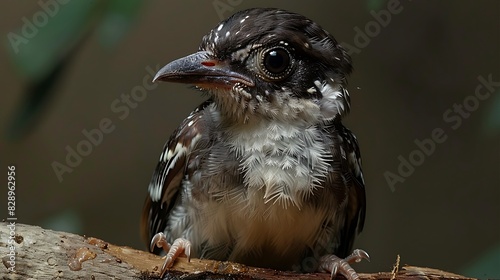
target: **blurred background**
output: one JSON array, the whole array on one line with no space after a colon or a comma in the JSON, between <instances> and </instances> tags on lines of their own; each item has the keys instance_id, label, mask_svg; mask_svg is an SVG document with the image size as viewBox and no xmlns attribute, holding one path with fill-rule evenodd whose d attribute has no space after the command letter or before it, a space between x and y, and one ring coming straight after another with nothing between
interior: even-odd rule
<instances>
[{"instance_id":1,"label":"blurred background","mask_svg":"<svg viewBox=\"0 0 500 280\"><path fill-rule=\"evenodd\" d=\"M349 84L353 107L345 124L357 134L362 151L368 203L366 224L354 247L368 250L373 260L355 266L361 272L389 271L399 253L402 264L432 267L481 278L500 278L500 1L384 1L380 0L315 2L223 0L203 1L65 1L61 0L23 1L0 1L0 32L4 39L0 53L0 158L5 180L8 165L16 165L16 214L18 222L97 237L116 244L146 249L139 236L139 220L148 184L164 144L178 124L204 99L186 85L170 84L151 85L152 75L167 62L196 51L203 35L232 13L251 7L279 7L303 14L319 23L351 52L355 69ZM0 195L1 205L5 205L7 192L4 188Z\"/></svg>"}]
</instances>

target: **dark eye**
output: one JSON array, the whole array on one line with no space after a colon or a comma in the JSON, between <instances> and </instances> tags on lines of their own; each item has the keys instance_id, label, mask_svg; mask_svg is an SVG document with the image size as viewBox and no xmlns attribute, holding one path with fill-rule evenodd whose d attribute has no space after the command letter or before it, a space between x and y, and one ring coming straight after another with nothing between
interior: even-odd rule
<instances>
[{"instance_id":1,"label":"dark eye","mask_svg":"<svg viewBox=\"0 0 500 280\"><path fill-rule=\"evenodd\" d=\"M271 80L278 80L286 78L290 72L292 68L293 63L293 59L289 51L282 47L275 47L271 48L265 49L260 53L259 69L264 78Z\"/></svg>"},{"instance_id":2,"label":"dark eye","mask_svg":"<svg viewBox=\"0 0 500 280\"><path fill-rule=\"evenodd\" d=\"M269 51L265 54L264 61L264 65L265 67L270 73L275 74L279 74L286 70L288 67L290 63L290 58L287 51L286 50L277 48L279 49L273 49Z\"/></svg>"}]
</instances>

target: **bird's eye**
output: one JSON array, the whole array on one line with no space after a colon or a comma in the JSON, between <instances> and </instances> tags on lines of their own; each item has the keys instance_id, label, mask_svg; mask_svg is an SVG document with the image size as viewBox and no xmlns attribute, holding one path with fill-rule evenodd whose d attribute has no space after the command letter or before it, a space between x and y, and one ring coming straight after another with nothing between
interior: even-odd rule
<instances>
[{"instance_id":1,"label":"bird's eye","mask_svg":"<svg viewBox=\"0 0 500 280\"><path fill-rule=\"evenodd\" d=\"M260 52L258 67L263 77L270 80L280 80L286 78L291 71L294 61L289 51L282 47L275 47L266 49Z\"/></svg>"}]
</instances>

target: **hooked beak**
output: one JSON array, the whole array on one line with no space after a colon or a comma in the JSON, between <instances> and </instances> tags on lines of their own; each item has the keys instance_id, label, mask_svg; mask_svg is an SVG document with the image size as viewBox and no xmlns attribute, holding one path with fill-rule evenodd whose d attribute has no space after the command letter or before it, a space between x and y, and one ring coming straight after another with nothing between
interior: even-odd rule
<instances>
[{"instance_id":1,"label":"hooked beak","mask_svg":"<svg viewBox=\"0 0 500 280\"><path fill-rule=\"evenodd\" d=\"M250 87L255 85L251 78L231 70L229 64L212 58L209 52L204 51L200 51L195 53L171 62L158 71L152 82L161 81L183 83L193 84L202 88L232 88L235 84L240 83Z\"/></svg>"}]
</instances>

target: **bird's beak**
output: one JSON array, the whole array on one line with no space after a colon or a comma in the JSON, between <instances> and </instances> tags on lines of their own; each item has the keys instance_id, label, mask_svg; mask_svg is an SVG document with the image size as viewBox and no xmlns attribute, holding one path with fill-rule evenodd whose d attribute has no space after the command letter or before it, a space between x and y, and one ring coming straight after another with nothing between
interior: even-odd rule
<instances>
[{"instance_id":1,"label":"bird's beak","mask_svg":"<svg viewBox=\"0 0 500 280\"><path fill-rule=\"evenodd\" d=\"M175 82L192 84L204 88L232 88L235 84L240 83L250 87L254 86L253 80L249 77L241 74L232 70L229 64L215 59L206 51L200 51L195 53L171 62L158 71L153 80L153 82L160 81Z\"/></svg>"}]
</instances>

